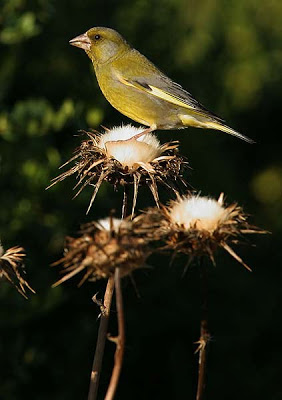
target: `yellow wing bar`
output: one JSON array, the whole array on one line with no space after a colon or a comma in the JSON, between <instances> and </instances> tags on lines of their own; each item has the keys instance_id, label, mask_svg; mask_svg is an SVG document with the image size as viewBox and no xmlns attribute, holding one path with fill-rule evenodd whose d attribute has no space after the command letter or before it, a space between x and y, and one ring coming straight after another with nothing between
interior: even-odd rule
<instances>
[{"instance_id":1,"label":"yellow wing bar","mask_svg":"<svg viewBox=\"0 0 282 400\"><path fill-rule=\"evenodd\" d=\"M204 115L204 113L202 113L198 110L197 110L179 97L177 97L161 89L149 84L144 84L140 83L137 81L131 81L127 80L118 74L117 76L120 82L126 85L146 92L151 95L153 95L161 99L169 102L175 105L190 109L191 111L192 109L195 113Z\"/></svg>"}]
</instances>

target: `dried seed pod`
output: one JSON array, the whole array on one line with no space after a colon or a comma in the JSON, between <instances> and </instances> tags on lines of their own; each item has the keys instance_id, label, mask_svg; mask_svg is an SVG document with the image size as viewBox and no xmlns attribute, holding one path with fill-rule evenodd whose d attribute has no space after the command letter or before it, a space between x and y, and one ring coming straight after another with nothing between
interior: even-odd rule
<instances>
[{"instance_id":1,"label":"dried seed pod","mask_svg":"<svg viewBox=\"0 0 282 400\"><path fill-rule=\"evenodd\" d=\"M105 181L111 183L115 187L129 185L133 185L134 189L132 209L132 215L133 215L136 203L139 185L148 185L158 206L159 202L157 184L160 183L176 192L179 188L179 184L187 186L182 177L183 171L189 164L178 153L178 142L172 142L161 145L156 136L152 133L147 133L141 136L136 139L135 136L143 132L143 127L137 128L130 125L120 127L116 127L102 134L90 132L85 132L88 136L87 140L82 141L81 146L75 151L75 155L65 164L62 167L74 161L74 166L54 179L50 187L69 176L76 174L78 179L75 188L79 188L75 197L88 185L95 186L87 212L90 210L101 184Z\"/></svg>"},{"instance_id":2,"label":"dried seed pod","mask_svg":"<svg viewBox=\"0 0 282 400\"><path fill-rule=\"evenodd\" d=\"M25 290L28 289L33 293L36 293L29 285L22 275L24 271L24 264L25 252L24 248L17 246L11 248L5 251L0 243L0 278L3 278L10 282L17 290L21 295L27 298Z\"/></svg>"},{"instance_id":3,"label":"dried seed pod","mask_svg":"<svg viewBox=\"0 0 282 400\"><path fill-rule=\"evenodd\" d=\"M233 257L247 269L251 270L249 266L237 255L230 245L237 244L244 234L263 233L267 233L255 227L248 224L246 215L241 208L235 203L228 206L224 206L223 195L222 193L218 200L206 197L190 195L182 197L178 196L176 200L171 202L167 207L162 206L161 209L155 208L149 209L144 215L139 217L139 226L138 230L151 241L160 240L165 242L165 249L173 250L175 257L177 253L182 253L189 256L189 263L196 257L207 255L214 262L214 254L218 247L222 247Z\"/></svg>"},{"instance_id":4,"label":"dried seed pod","mask_svg":"<svg viewBox=\"0 0 282 400\"><path fill-rule=\"evenodd\" d=\"M52 286L57 286L68 279L83 271L84 275L78 286L80 286L87 280L94 281L101 278L106 278L114 274L115 268L120 268L122 276L128 275L134 270L143 266L147 257L151 252L144 239L140 236L134 235L132 228L132 223L129 219L123 220L113 218L109 218L83 225L81 229L80 234L77 238L67 237L65 249L63 258L52 265L63 265L63 271L64 276Z\"/></svg>"}]
</instances>

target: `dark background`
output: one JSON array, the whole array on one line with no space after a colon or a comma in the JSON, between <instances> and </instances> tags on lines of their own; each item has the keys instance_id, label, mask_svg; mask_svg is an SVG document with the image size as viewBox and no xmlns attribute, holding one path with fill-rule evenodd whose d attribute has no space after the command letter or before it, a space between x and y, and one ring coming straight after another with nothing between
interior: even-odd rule
<instances>
[{"instance_id":1,"label":"dark background","mask_svg":"<svg viewBox=\"0 0 282 400\"><path fill-rule=\"evenodd\" d=\"M238 201L251 216L251 222L272 232L269 236L252 237L251 243L257 245L240 248L239 253L254 270L250 273L225 254L218 253L216 268L210 267L209 314L212 337L208 360L207 399L281 399L281 295L282 171L281 159L282 47L282 0L265 1L261 0L163 0L76 1L72 0L2 0L0 7L0 166L1 185L0 206L0 238L5 249L17 244L24 246L28 255L26 265L28 280L38 293L25 300L8 284L0 282L1 371L0 398L4 400L86 399L98 324L98 310L90 298L97 292L102 296L106 282L88 283L78 290L76 278L53 290L50 285L58 279L59 270L48 265L61 257L65 234L75 234L81 222L106 216L111 208L120 209L120 194L114 194L111 187L103 184L89 216L85 215L90 195L89 189L72 201L74 177L45 192L50 180L58 174L58 167L69 158L80 141L76 130L89 127L110 126L129 121L110 106L100 92L89 60L81 50L69 46L68 40L94 26L107 26L117 29L131 43L171 77L185 87L208 108L226 119L229 125L255 140L257 144L251 145L223 133L190 128L184 131L157 132L161 142L176 138L181 141L181 152L187 156L193 169L188 176L189 182L204 194L217 197L223 190L229 202ZM151 259L152 268L134 273L139 298L129 278L123 281L127 336L125 361L116 399L195 399L197 359L194 342L198 339L200 311L199 274L196 265L183 277L183 261L169 269L167 258ZM101 400L106 389L113 361L114 344L108 343L101 382ZM139 200L139 209L153 204L149 191L144 190ZM113 308L110 332L116 333L115 312Z\"/></svg>"}]
</instances>

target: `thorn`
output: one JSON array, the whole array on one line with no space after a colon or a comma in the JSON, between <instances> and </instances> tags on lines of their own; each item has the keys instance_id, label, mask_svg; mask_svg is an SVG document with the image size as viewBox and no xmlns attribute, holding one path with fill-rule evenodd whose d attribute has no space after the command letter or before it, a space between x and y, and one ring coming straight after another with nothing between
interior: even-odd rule
<instances>
[{"instance_id":1,"label":"thorn","mask_svg":"<svg viewBox=\"0 0 282 400\"><path fill-rule=\"evenodd\" d=\"M101 312L98 317L99 319L101 315L105 315L106 309L106 308L101 300L97 299L98 292L92 297L92 301L96 304L97 304L100 309Z\"/></svg>"},{"instance_id":2,"label":"thorn","mask_svg":"<svg viewBox=\"0 0 282 400\"><path fill-rule=\"evenodd\" d=\"M224 194L225 193L221 192L219 197L218 200L219 205L223 206L224 200Z\"/></svg>"},{"instance_id":3,"label":"thorn","mask_svg":"<svg viewBox=\"0 0 282 400\"><path fill-rule=\"evenodd\" d=\"M112 336L109 334L108 333L107 338L108 340L115 343L117 346L119 342L119 336Z\"/></svg>"},{"instance_id":4,"label":"thorn","mask_svg":"<svg viewBox=\"0 0 282 400\"><path fill-rule=\"evenodd\" d=\"M110 129L102 125L100 125L106 132L110 131Z\"/></svg>"},{"instance_id":5,"label":"thorn","mask_svg":"<svg viewBox=\"0 0 282 400\"><path fill-rule=\"evenodd\" d=\"M202 352L206 347L211 338L210 334L209 333L205 333L207 334L202 335L198 341L196 342L194 342L194 344L198 344L198 346L195 351L194 354L199 353L197 352Z\"/></svg>"}]
</instances>

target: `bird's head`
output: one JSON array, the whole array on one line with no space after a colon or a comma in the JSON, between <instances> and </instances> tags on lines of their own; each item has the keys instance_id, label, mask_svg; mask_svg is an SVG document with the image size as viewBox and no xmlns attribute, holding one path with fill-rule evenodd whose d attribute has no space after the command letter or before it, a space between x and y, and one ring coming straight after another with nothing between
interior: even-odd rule
<instances>
[{"instance_id":1,"label":"bird's head","mask_svg":"<svg viewBox=\"0 0 282 400\"><path fill-rule=\"evenodd\" d=\"M109 28L101 27L95 27L90 29L85 33L80 35L69 41L70 44L77 47L82 48L87 54L92 61L94 65L98 66L118 56L128 49L131 48L130 47L120 34L114 30Z\"/></svg>"}]
</instances>

